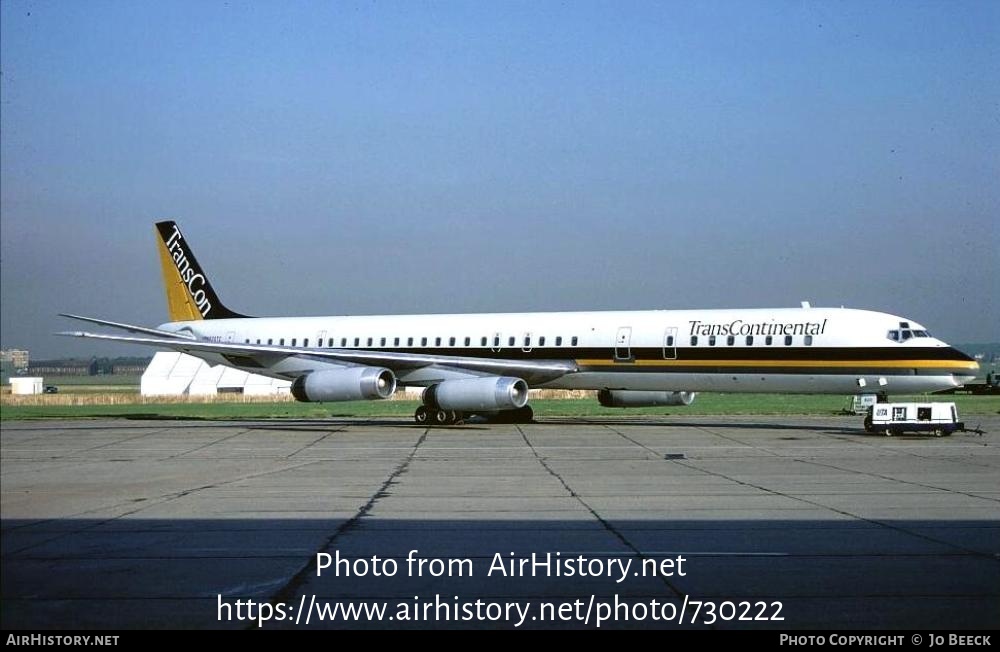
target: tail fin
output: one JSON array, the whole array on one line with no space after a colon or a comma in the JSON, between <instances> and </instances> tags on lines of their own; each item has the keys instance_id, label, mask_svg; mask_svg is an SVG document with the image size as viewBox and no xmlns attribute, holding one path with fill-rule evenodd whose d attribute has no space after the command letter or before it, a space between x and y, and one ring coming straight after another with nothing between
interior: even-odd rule
<instances>
[{"instance_id":1,"label":"tail fin","mask_svg":"<svg viewBox=\"0 0 1000 652\"><path fill-rule=\"evenodd\" d=\"M172 220L155 223L159 238L158 247L166 292L170 321L189 321L193 320L235 318L245 317L226 308L215 293L183 237L178 226Z\"/></svg>"}]
</instances>

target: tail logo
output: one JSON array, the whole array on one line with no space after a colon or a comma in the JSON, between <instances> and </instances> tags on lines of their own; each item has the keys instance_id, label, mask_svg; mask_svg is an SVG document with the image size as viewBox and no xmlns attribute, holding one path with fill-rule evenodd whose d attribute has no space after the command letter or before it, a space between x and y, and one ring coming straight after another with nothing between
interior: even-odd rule
<instances>
[{"instance_id":1,"label":"tail logo","mask_svg":"<svg viewBox=\"0 0 1000 652\"><path fill-rule=\"evenodd\" d=\"M177 226L173 224L173 232L166 241L167 250L174 263L182 281L186 284L191 297L202 316L206 317L213 307L204 289L207 281L204 276L192 263L181 233Z\"/></svg>"}]
</instances>

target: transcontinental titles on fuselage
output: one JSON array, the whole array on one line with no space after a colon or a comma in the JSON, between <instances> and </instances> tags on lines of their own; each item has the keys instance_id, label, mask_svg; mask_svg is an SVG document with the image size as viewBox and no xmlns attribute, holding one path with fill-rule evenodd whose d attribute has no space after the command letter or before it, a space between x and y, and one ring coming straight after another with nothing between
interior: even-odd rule
<instances>
[{"instance_id":1,"label":"transcontinental titles on fuselage","mask_svg":"<svg viewBox=\"0 0 1000 652\"><path fill-rule=\"evenodd\" d=\"M815 322L778 322L773 320L764 322L751 322L740 319L725 323L710 323L697 320L690 320L690 335L694 336L765 335L820 335L825 333L828 319Z\"/></svg>"}]
</instances>

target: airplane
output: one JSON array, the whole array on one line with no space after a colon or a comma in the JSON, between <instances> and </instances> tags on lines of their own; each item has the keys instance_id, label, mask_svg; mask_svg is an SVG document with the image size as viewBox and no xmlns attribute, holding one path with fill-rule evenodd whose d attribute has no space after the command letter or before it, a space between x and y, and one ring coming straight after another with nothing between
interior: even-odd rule
<instances>
[{"instance_id":1,"label":"airplane","mask_svg":"<svg viewBox=\"0 0 1000 652\"><path fill-rule=\"evenodd\" d=\"M699 392L833 393L922 393L961 386L976 377L977 361L936 338L913 319L868 310L812 307L804 301L800 308L393 315L307 317L250 317L230 310L221 302L175 221L155 223L170 320L153 328L70 314L61 316L126 331L129 335L77 331L58 334L130 343L176 350L221 365L292 382L290 391L297 400L320 402L386 399L402 386L423 387L422 400L413 417L418 424L449 425L474 415L510 422L529 422L534 416L528 400L528 387L598 390L598 402L607 407L688 406Z\"/></svg>"}]
</instances>

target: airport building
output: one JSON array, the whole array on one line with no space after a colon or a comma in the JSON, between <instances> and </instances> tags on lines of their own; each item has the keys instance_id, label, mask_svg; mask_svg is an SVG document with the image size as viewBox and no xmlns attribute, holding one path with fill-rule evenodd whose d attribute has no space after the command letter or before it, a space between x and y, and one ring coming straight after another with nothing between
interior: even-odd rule
<instances>
[{"instance_id":1,"label":"airport building","mask_svg":"<svg viewBox=\"0 0 1000 652\"><path fill-rule=\"evenodd\" d=\"M28 369L30 356L27 350L10 349L0 351L0 361L9 362L11 367L17 371L23 371Z\"/></svg>"}]
</instances>

